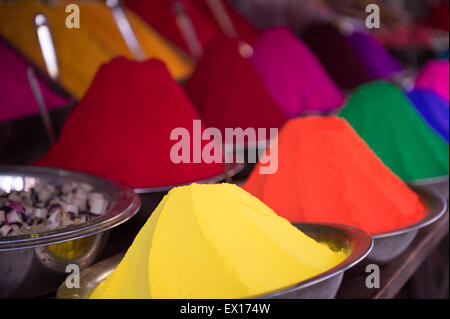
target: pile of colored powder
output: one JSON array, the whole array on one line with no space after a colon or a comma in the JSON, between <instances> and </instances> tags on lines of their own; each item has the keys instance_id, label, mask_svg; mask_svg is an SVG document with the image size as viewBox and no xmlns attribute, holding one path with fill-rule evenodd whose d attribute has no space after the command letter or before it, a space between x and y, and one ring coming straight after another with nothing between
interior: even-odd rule
<instances>
[{"instance_id":1,"label":"pile of colored powder","mask_svg":"<svg viewBox=\"0 0 450 319\"><path fill-rule=\"evenodd\" d=\"M342 34L336 27L331 24L316 24L310 26L303 31L302 38L305 42L320 60L330 75L339 87L343 89L353 89L364 83L370 82L374 79L367 67L354 49L348 37Z\"/></svg>"},{"instance_id":2,"label":"pile of colored powder","mask_svg":"<svg viewBox=\"0 0 450 319\"><path fill-rule=\"evenodd\" d=\"M306 111L318 111L325 112L333 110L341 106L344 101L344 97L312 52L286 27L278 27L264 31L259 39L254 45L254 52L251 61L260 74L272 96L280 108L291 117L297 116Z\"/></svg>"},{"instance_id":3,"label":"pile of colored powder","mask_svg":"<svg viewBox=\"0 0 450 319\"><path fill-rule=\"evenodd\" d=\"M220 0L225 9L225 10L238 34L239 38L248 43L252 44L258 39L259 35L259 31L243 16L231 5L230 5L228 0ZM222 34L225 35L213 13L210 8L208 4L208 0L188 0L195 6L211 21Z\"/></svg>"},{"instance_id":4,"label":"pile of colored powder","mask_svg":"<svg viewBox=\"0 0 450 319\"><path fill-rule=\"evenodd\" d=\"M193 185L173 189L161 202L139 233L123 259L114 272L94 290L90 298L94 299L137 298L241 298L252 297L269 293L282 289L327 271L344 260L346 256L343 251L334 252L325 243L319 243L304 234L284 219L278 216L260 201L235 185L226 184L214 185Z\"/></svg>"},{"instance_id":5,"label":"pile of colored powder","mask_svg":"<svg viewBox=\"0 0 450 319\"><path fill-rule=\"evenodd\" d=\"M0 122L14 119L39 113L39 108L29 84L27 76L27 63L8 46L0 41ZM38 79L41 90L46 104L49 110L67 104L67 99L57 94L46 85L42 81Z\"/></svg>"},{"instance_id":6,"label":"pile of colored powder","mask_svg":"<svg viewBox=\"0 0 450 319\"><path fill-rule=\"evenodd\" d=\"M353 47L373 78L378 79L387 79L391 77L402 70L402 67L399 63L383 46L374 36L369 33L355 31L349 38L349 40Z\"/></svg>"},{"instance_id":7,"label":"pile of colored powder","mask_svg":"<svg viewBox=\"0 0 450 319\"><path fill-rule=\"evenodd\" d=\"M177 185L207 178L223 173L223 164L186 163L176 164L171 160L171 149L173 145L170 140L172 130L176 128L186 128L192 137L193 120L200 118L187 99L182 89L172 78L163 64L157 60L142 62L129 61L124 58L117 58L102 66L99 70L86 94L67 119L59 139L44 158L36 163L42 166L51 166L85 172L114 179L133 188L144 188ZM194 149L191 141L190 150Z\"/></svg>"},{"instance_id":8,"label":"pile of colored powder","mask_svg":"<svg viewBox=\"0 0 450 319\"><path fill-rule=\"evenodd\" d=\"M440 3L432 6L428 15L423 22L423 24L429 27L436 29L445 30L443 31L449 32L449 4L444 1L440 1Z\"/></svg>"},{"instance_id":9,"label":"pile of colored powder","mask_svg":"<svg viewBox=\"0 0 450 319\"><path fill-rule=\"evenodd\" d=\"M428 125L403 92L392 84L385 82L375 82L361 87L353 94L345 108L339 114L346 119L388 167L404 180L409 181L448 175L449 171L449 148L447 143L432 129Z\"/></svg>"},{"instance_id":10,"label":"pile of colored powder","mask_svg":"<svg viewBox=\"0 0 450 319\"><path fill-rule=\"evenodd\" d=\"M422 69L416 81L416 87L421 88L425 88L433 90L444 98L449 102L449 60L432 60L427 63Z\"/></svg>"},{"instance_id":11,"label":"pile of colored powder","mask_svg":"<svg viewBox=\"0 0 450 319\"><path fill-rule=\"evenodd\" d=\"M125 9L125 11L138 41L147 57L159 59L165 63L172 76L177 79L185 79L192 73L193 67L193 61L184 53L169 42L160 34L153 29L142 19L130 10ZM126 44L108 7L101 3L92 2L80 3L80 9L83 13L83 23L88 26L89 30L96 40L105 44L119 54L129 58L133 58L132 54ZM70 0L65 3L71 3Z\"/></svg>"},{"instance_id":12,"label":"pile of colored powder","mask_svg":"<svg viewBox=\"0 0 450 319\"><path fill-rule=\"evenodd\" d=\"M33 22L33 16L39 12L46 15L54 41L61 74L61 84L70 92L78 98L82 97L87 89L100 65L117 56L127 56L131 55L114 21L111 13L104 3L98 2L84 2L80 4L80 11L84 13L80 21L83 26L78 29L68 29L65 24L68 13L65 12L66 5L72 1L64 1L48 4L39 1L26 0L14 2L0 2L0 33L29 59L44 69L45 65L39 46ZM167 63L171 72L175 77L184 78L191 72L190 61L175 51L157 34L135 15L128 11L127 15L138 38L148 56L160 58Z\"/></svg>"},{"instance_id":13,"label":"pile of colored powder","mask_svg":"<svg viewBox=\"0 0 450 319\"><path fill-rule=\"evenodd\" d=\"M125 6L140 16L160 33L186 51L189 52L189 48L182 33L176 21L176 17L172 8L175 1L173 0L124 0ZM202 14L194 4L186 0L180 0L184 5L186 13L192 22L199 40L203 47L204 47L217 35L218 29L211 21Z\"/></svg>"},{"instance_id":14,"label":"pile of colored powder","mask_svg":"<svg viewBox=\"0 0 450 319\"><path fill-rule=\"evenodd\" d=\"M126 6L144 19L157 30L166 37L189 53L189 48L177 24L175 15L172 8L176 0L124 0ZM210 10L206 0L179 0L184 6L186 12L192 22L200 42L204 49L217 36L223 33L221 28ZM258 38L258 31L226 2L222 0L227 12L231 19L233 24L241 38L248 43L252 43Z\"/></svg>"},{"instance_id":15,"label":"pile of colored powder","mask_svg":"<svg viewBox=\"0 0 450 319\"><path fill-rule=\"evenodd\" d=\"M358 135L346 121L337 117L306 117L289 121L279 134L279 167L277 173L270 175L259 175L259 163L243 188L259 198L281 216L292 222L331 222L347 224L360 228L371 234L377 234L402 228L421 220L426 212L417 194L410 190L406 184L389 170Z\"/></svg>"},{"instance_id":16,"label":"pile of colored powder","mask_svg":"<svg viewBox=\"0 0 450 319\"><path fill-rule=\"evenodd\" d=\"M448 142L449 140L449 103L433 92L433 91L425 89L415 89L410 92L406 93L408 97L416 108L431 127Z\"/></svg>"},{"instance_id":17,"label":"pile of colored powder","mask_svg":"<svg viewBox=\"0 0 450 319\"><path fill-rule=\"evenodd\" d=\"M286 121L287 115L279 109L266 88L258 72L253 66L249 60L242 57L238 50L238 42L224 37L219 37L209 45L204 55L199 61L193 76L187 82L185 88L188 95L197 108L200 115L207 125L217 128L224 132L226 128L280 128Z\"/></svg>"}]
</instances>

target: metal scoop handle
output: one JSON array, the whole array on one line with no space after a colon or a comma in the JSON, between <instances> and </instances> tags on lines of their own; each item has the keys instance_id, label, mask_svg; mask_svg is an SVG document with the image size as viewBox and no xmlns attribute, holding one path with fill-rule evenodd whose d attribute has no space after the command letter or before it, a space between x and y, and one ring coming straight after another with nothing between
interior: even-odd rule
<instances>
[{"instance_id":1,"label":"metal scoop handle","mask_svg":"<svg viewBox=\"0 0 450 319\"><path fill-rule=\"evenodd\" d=\"M180 1L177 1L173 3L172 9L175 15L176 23L188 47L190 52L194 58L199 59L203 54L203 48L191 19L184 8L184 4Z\"/></svg>"},{"instance_id":2,"label":"metal scoop handle","mask_svg":"<svg viewBox=\"0 0 450 319\"><path fill-rule=\"evenodd\" d=\"M55 81L59 81L60 74L56 52L53 40L46 16L43 14L39 13L34 16L34 22L38 40L40 48L46 67L48 73L51 78Z\"/></svg>"},{"instance_id":3,"label":"metal scoop handle","mask_svg":"<svg viewBox=\"0 0 450 319\"><path fill-rule=\"evenodd\" d=\"M46 106L42 92L37 79L34 71L32 67L28 67L27 74L28 81L34 97L38 105L41 118L51 143L53 144L55 141L55 135L52 123Z\"/></svg>"},{"instance_id":4,"label":"metal scoop handle","mask_svg":"<svg viewBox=\"0 0 450 319\"><path fill-rule=\"evenodd\" d=\"M225 35L231 38L235 39L239 38L238 32L234 25L221 0L206 0L207 3L215 18Z\"/></svg>"},{"instance_id":5,"label":"metal scoop handle","mask_svg":"<svg viewBox=\"0 0 450 319\"><path fill-rule=\"evenodd\" d=\"M121 4L120 0L106 0L105 3L110 9L114 19L121 34L128 48L131 52L134 57L137 61L142 61L147 59L147 56L141 46L131 25Z\"/></svg>"}]
</instances>

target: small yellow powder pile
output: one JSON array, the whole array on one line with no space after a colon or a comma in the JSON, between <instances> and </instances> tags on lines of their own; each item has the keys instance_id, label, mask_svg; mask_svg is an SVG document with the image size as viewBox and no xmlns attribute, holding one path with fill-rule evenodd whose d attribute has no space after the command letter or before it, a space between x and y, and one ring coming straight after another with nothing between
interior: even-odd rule
<instances>
[{"instance_id":1,"label":"small yellow powder pile","mask_svg":"<svg viewBox=\"0 0 450 319\"><path fill-rule=\"evenodd\" d=\"M47 17L54 41L61 74L61 84L77 98L81 98L89 86L100 65L118 56L133 58L114 20L110 9L101 1L51 1L47 3L30 0L9 2L0 2L0 34L34 63L45 70L45 64L41 54L33 22L33 18L36 13L43 13ZM137 38L148 58L157 58L165 62L172 76L177 79L183 79L188 77L193 69L192 61L170 44L140 18L129 10L124 9ZM80 28L70 29L66 27L66 19L70 13L65 12L66 6L70 3L78 4L80 9Z\"/></svg>"},{"instance_id":2,"label":"small yellow powder pile","mask_svg":"<svg viewBox=\"0 0 450 319\"><path fill-rule=\"evenodd\" d=\"M269 293L295 284L327 271L345 259L344 252L336 253L324 245L305 235L286 220L278 216L269 208L259 200L235 185L228 184L210 185L193 185L175 188L165 197L144 226L116 270L92 292L91 298L134 298L247 298Z\"/></svg>"}]
</instances>

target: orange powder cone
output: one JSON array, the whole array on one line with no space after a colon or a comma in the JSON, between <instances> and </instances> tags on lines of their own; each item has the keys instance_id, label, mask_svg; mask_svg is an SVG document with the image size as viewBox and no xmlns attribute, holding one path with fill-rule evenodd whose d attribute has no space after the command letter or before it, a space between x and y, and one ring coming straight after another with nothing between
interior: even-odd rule
<instances>
[{"instance_id":1,"label":"orange powder cone","mask_svg":"<svg viewBox=\"0 0 450 319\"><path fill-rule=\"evenodd\" d=\"M277 173L270 175L260 175L258 164L243 188L259 198L281 216L292 222L333 222L346 224L358 227L373 235L405 227L418 221L424 217L426 210L419 198L408 186L387 167L383 163L345 120L334 117L325 118L319 117L307 117L289 121L279 134L279 167Z\"/></svg>"}]
</instances>

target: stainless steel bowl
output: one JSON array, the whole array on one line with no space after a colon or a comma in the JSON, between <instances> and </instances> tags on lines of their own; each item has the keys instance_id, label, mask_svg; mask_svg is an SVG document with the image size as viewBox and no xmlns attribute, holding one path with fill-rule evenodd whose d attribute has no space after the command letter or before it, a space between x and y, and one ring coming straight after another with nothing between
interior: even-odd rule
<instances>
[{"instance_id":1,"label":"stainless steel bowl","mask_svg":"<svg viewBox=\"0 0 450 319\"><path fill-rule=\"evenodd\" d=\"M345 251L349 255L343 262L326 272L310 279L288 288L257 297L257 298L274 299L315 299L334 298L340 286L344 272L362 261L369 253L372 248L373 242L370 236L363 231L350 226L335 224L299 224L295 226L301 230L306 234L320 242L327 243L332 249ZM57 297L61 299L87 299L91 293L99 283L106 279L115 269L122 259L125 254L121 253L92 266L81 272L80 277L80 288L68 288L65 283L62 283L57 292Z\"/></svg>"},{"instance_id":2,"label":"stainless steel bowl","mask_svg":"<svg viewBox=\"0 0 450 319\"><path fill-rule=\"evenodd\" d=\"M244 164L232 163L234 164L226 164L225 168L225 172L212 177L201 180L191 182L184 184L174 185L170 185L158 187L146 188L138 188L134 190L137 194L162 193L166 193L175 187L189 185L193 183L202 184L212 184L220 182L232 177L240 172L244 168Z\"/></svg>"},{"instance_id":3,"label":"stainless steel bowl","mask_svg":"<svg viewBox=\"0 0 450 319\"><path fill-rule=\"evenodd\" d=\"M50 182L54 184L61 184L71 181L90 184L96 190L104 195L110 201L110 206L106 214L85 223L47 232L28 235L4 237L0 238L0 298L29 298L44 295L54 291L66 276L66 266L70 264L76 264L82 269L87 267L95 261L105 244L109 234L108 230L125 222L137 213L140 205L140 199L132 190L115 182L102 179L88 175L56 169L35 167L0 167L0 189L6 191L27 189L38 183Z\"/></svg>"},{"instance_id":4,"label":"stainless steel bowl","mask_svg":"<svg viewBox=\"0 0 450 319\"><path fill-rule=\"evenodd\" d=\"M423 179L412 181L409 183L410 185L423 187L428 189L432 189L437 191L447 199L448 202L449 198L449 177L448 175L446 176L437 177L433 178Z\"/></svg>"},{"instance_id":5,"label":"stainless steel bowl","mask_svg":"<svg viewBox=\"0 0 450 319\"><path fill-rule=\"evenodd\" d=\"M368 257L371 261L379 263L386 263L396 258L407 249L414 239L420 229L429 225L436 221L444 215L447 209L447 200L437 191L429 188L413 186L412 188L418 193L421 199L426 206L428 211L427 215L420 221L410 226L395 231L374 235L372 237L374 241L374 246L371 253Z\"/></svg>"}]
</instances>

